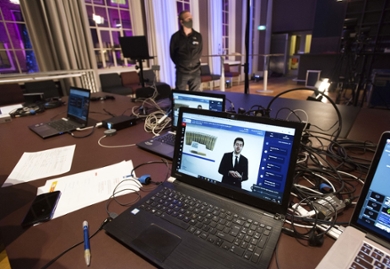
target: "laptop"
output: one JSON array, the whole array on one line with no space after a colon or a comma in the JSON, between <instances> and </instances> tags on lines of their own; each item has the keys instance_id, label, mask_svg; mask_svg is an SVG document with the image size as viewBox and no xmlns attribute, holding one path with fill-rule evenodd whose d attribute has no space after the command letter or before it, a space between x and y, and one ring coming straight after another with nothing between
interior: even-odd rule
<instances>
[{"instance_id":1,"label":"laptop","mask_svg":"<svg viewBox=\"0 0 390 269\"><path fill-rule=\"evenodd\" d=\"M288 206L293 178L303 126L298 123L212 111L187 108L180 108L176 141L171 177L142 199L110 222L104 228L108 234L159 268L268 268L270 261L279 238ZM235 182L224 180L233 161L230 155L235 147L240 153L239 161L230 174L235 177Z\"/></svg>"},{"instance_id":2,"label":"laptop","mask_svg":"<svg viewBox=\"0 0 390 269\"><path fill-rule=\"evenodd\" d=\"M40 123L28 126L32 131L44 139L50 137L74 131L78 128L82 128L88 126L88 118L90 102L90 90L81 88L71 87L70 89L67 107L67 114L66 118L62 118L57 120L49 121L51 122Z\"/></svg>"},{"instance_id":3,"label":"laptop","mask_svg":"<svg viewBox=\"0 0 390 269\"><path fill-rule=\"evenodd\" d=\"M390 265L390 185L388 181L390 172L390 133L389 131L382 134L369 170L360 196L351 219L349 225L332 246L316 268L318 269L327 268L388 268ZM379 266L382 261L385 265Z\"/></svg>"},{"instance_id":4,"label":"laptop","mask_svg":"<svg viewBox=\"0 0 390 269\"><path fill-rule=\"evenodd\" d=\"M225 95L223 94L200 92L188 91L172 90L170 98L172 110L170 115L171 117L171 130L159 136L137 143L137 146L142 149L152 152L168 159L172 159L174 151L175 137L179 112L179 107L185 107L210 110L213 111L224 111L225 107Z\"/></svg>"}]
</instances>

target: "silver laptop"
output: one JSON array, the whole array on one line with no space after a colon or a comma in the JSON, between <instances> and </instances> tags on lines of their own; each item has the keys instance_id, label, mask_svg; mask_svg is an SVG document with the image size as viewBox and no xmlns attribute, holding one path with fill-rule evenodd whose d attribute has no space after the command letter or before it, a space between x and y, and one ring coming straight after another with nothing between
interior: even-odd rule
<instances>
[{"instance_id":1,"label":"silver laptop","mask_svg":"<svg viewBox=\"0 0 390 269\"><path fill-rule=\"evenodd\" d=\"M320 263L316 268L318 269L341 268L390 268L390 132L386 132L382 134L379 142L360 196L349 225L332 246Z\"/></svg>"},{"instance_id":2,"label":"silver laptop","mask_svg":"<svg viewBox=\"0 0 390 269\"><path fill-rule=\"evenodd\" d=\"M79 128L85 127L88 125L88 121L90 102L90 90L81 88L71 87L70 89L67 107L67 113L66 117L60 119L28 126L30 130L31 130L42 138L46 138L66 133L71 132Z\"/></svg>"},{"instance_id":3,"label":"silver laptop","mask_svg":"<svg viewBox=\"0 0 390 269\"><path fill-rule=\"evenodd\" d=\"M171 117L171 130L156 137L137 143L137 146L143 149L159 155L169 159L173 158L175 138L176 131L179 112L179 107L185 107L203 109L220 112L225 110L225 95L223 94L199 92L187 91L172 90L170 98L171 98L171 104L172 110L170 115Z\"/></svg>"},{"instance_id":4,"label":"silver laptop","mask_svg":"<svg viewBox=\"0 0 390 269\"><path fill-rule=\"evenodd\" d=\"M280 235L289 203L295 165L297 159L303 125L299 123L196 109L180 108L174 157L172 165L172 175L173 183L167 182L159 185L154 191L126 210L104 227L108 234L155 265L159 268L243 268L264 269L268 267Z\"/></svg>"}]
</instances>

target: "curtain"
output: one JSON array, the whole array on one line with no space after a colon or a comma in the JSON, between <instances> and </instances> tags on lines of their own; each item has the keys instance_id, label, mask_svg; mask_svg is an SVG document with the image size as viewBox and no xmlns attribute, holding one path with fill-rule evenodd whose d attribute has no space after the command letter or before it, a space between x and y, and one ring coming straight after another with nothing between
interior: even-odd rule
<instances>
[{"instance_id":1,"label":"curtain","mask_svg":"<svg viewBox=\"0 0 390 269\"><path fill-rule=\"evenodd\" d=\"M92 39L89 27L85 4L83 0L63 0L59 1L45 0L36 1L24 0L20 2L22 11L25 15L26 23L28 28L38 64L41 72L61 70L78 70L93 69L97 70L93 48ZM67 90L71 85L81 87L81 82L80 78L70 78L63 81ZM96 82L96 75L94 75L94 79Z\"/></svg>"},{"instance_id":2,"label":"curtain","mask_svg":"<svg viewBox=\"0 0 390 269\"><path fill-rule=\"evenodd\" d=\"M151 55L155 56L154 60L154 64L160 66L159 76L160 74L160 81L169 84L173 89L175 86L175 68L173 63L170 58L169 47L171 35L178 30L178 26L176 0L145 0L145 9L147 21L147 27L149 35L148 42L149 50L151 50Z\"/></svg>"},{"instance_id":3,"label":"curtain","mask_svg":"<svg viewBox=\"0 0 390 269\"><path fill-rule=\"evenodd\" d=\"M225 53L222 50L222 0L214 0L209 2L209 55L220 55ZM222 67L221 66L221 61L220 57L211 57L210 62L210 68L213 74L221 74Z\"/></svg>"}]
</instances>

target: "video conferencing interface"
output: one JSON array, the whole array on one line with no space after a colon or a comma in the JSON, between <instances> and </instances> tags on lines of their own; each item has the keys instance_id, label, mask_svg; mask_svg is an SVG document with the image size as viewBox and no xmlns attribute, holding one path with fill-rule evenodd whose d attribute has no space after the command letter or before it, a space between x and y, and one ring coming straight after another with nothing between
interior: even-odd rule
<instances>
[{"instance_id":1,"label":"video conferencing interface","mask_svg":"<svg viewBox=\"0 0 390 269\"><path fill-rule=\"evenodd\" d=\"M184 93L173 93L173 126L177 126L178 117L179 115L179 107L185 107L203 109L214 111L224 111L223 102L223 98L218 98L205 96L191 95Z\"/></svg>"},{"instance_id":2,"label":"video conferencing interface","mask_svg":"<svg viewBox=\"0 0 390 269\"><path fill-rule=\"evenodd\" d=\"M390 165L390 138L385 142L385 147L377 167L375 174L359 215L358 223L375 230L379 233L384 235L390 240L390 187L389 183Z\"/></svg>"},{"instance_id":3,"label":"video conferencing interface","mask_svg":"<svg viewBox=\"0 0 390 269\"><path fill-rule=\"evenodd\" d=\"M85 121L88 119L89 105L90 100L89 99L89 92L71 88L70 91L68 102L68 115L81 119Z\"/></svg>"},{"instance_id":4,"label":"video conferencing interface","mask_svg":"<svg viewBox=\"0 0 390 269\"><path fill-rule=\"evenodd\" d=\"M182 122L182 130L180 134L181 138L181 155L178 160L178 171L182 173L196 177L214 184L221 184L230 188L240 188L257 197L276 203L281 205L289 166L294 137L295 129L262 124L188 113L184 112ZM239 160L236 164L233 151L240 152Z\"/></svg>"}]
</instances>

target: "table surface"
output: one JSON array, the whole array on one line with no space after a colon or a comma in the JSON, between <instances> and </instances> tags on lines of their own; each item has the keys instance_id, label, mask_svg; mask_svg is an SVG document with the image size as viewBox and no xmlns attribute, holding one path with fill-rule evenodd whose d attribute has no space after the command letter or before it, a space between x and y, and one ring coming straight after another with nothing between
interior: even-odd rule
<instances>
[{"instance_id":1,"label":"table surface","mask_svg":"<svg viewBox=\"0 0 390 269\"><path fill-rule=\"evenodd\" d=\"M12 268L40 268L70 246L83 240L82 221L88 220L91 234L96 231L106 217L106 202L98 203L40 225L23 230L20 224L36 194L37 187L44 185L47 178L0 189L0 238L4 243ZM142 150L134 146L119 148L102 148L97 141L103 136L104 129L96 129L90 137L77 139L67 134L43 140L27 128L28 125L64 116L66 112L66 106L48 110L38 115L16 118L12 122L0 124L1 149L0 184L4 182L24 152L35 152L57 147L76 144L76 148L70 172L63 175L69 175L113 164L125 160L132 160L135 166L149 161L160 160L158 156ZM108 236L103 230L90 240L92 255L91 268L154 268L154 266ZM306 247L306 241L302 244L295 238L282 234L269 268L277 268L276 257L280 268L314 268L334 242L333 238L325 237L323 247ZM342 135L351 139L359 139L377 141L381 132L390 129L389 110L358 109L351 107L341 107L344 122L351 122ZM100 121L111 117L103 109L115 115L130 114L130 108L138 104L132 103L130 98L119 96L114 100L91 102L90 117ZM120 131L114 136L105 139L101 142L106 145L132 145L153 135L145 133L142 120L137 125ZM85 266L82 244L67 253L53 264L51 268L79 268ZM136 174L150 174L154 181L162 181L166 179L167 167L163 164L154 164L140 167ZM226 93L229 99L247 108L258 102L265 102L266 98L239 94ZM296 102L297 100L280 100L275 103L275 108L290 104L294 106L312 105L303 103L315 103L314 114L318 107L334 114L329 104L324 107L316 102ZM127 208L111 202L109 210L119 213ZM339 216L339 220L347 222L353 210L349 208L343 215ZM326 113L322 111L323 119L317 119L318 124L327 122ZM122 197L128 201L137 198L134 193ZM144 196L153 188L150 184L140 195Z\"/></svg>"}]
</instances>

